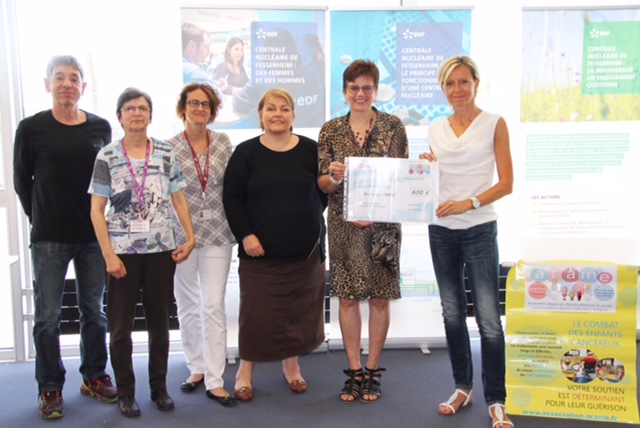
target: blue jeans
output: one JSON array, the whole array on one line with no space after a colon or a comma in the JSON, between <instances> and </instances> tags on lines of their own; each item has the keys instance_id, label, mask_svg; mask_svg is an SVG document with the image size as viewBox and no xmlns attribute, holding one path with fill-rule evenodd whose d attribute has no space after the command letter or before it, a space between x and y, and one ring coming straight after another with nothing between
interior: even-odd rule
<instances>
[{"instance_id":1,"label":"blue jeans","mask_svg":"<svg viewBox=\"0 0 640 428\"><path fill-rule=\"evenodd\" d=\"M466 270L473 298L475 314L481 340L482 378L486 404L504 403L506 397L505 382L505 344L499 309L499 259L497 241L497 222L493 221L466 229L455 230L435 225L429 225L429 238L433 264L440 293L448 349L456 388L471 389L473 385L473 371L471 350L466 320L466 300L464 282L464 271Z\"/></svg>"},{"instance_id":2,"label":"blue jeans","mask_svg":"<svg viewBox=\"0 0 640 428\"><path fill-rule=\"evenodd\" d=\"M35 308L33 334L36 352L36 377L40 393L61 390L64 384L66 371L60 355L60 329L62 300L66 274L69 263L73 260L76 277L76 289L80 320L80 343L81 363L79 369L84 379L91 379L104 374L107 361L106 338L106 318L103 308L103 297L105 288L106 268L98 242L79 244L67 244L51 242L36 242L31 244L31 252L34 274L34 298Z\"/></svg>"}]
</instances>

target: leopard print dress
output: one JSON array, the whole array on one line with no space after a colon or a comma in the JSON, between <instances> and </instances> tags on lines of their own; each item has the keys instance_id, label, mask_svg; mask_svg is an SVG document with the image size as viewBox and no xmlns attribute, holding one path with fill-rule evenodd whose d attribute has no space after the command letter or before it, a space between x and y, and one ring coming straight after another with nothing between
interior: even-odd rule
<instances>
[{"instance_id":1,"label":"leopard print dress","mask_svg":"<svg viewBox=\"0 0 640 428\"><path fill-rule=\"evenodd\" d=\"M331 278L331 296L353 300L380 299L391 300L400 298L399 269L392 269L372 259L372 243L374 234L381 231L397 238L395 245L390 245L387 251L396 252L389 257L399 260L400 252L401 224L392 223L376 223L371 227L361 229L344 220L343 211L343 185L340 185L335 193L329 195L328 214L329 255ZM349 124L349 114L329 121L323 125L319 137L319 174L327 174L329 165L333 161L344 163L346 157L385 157L408 158L408 144L405 127L398 117L375 110L377 118L362 148L359 148Z\"/></svg>"}]
</instances>

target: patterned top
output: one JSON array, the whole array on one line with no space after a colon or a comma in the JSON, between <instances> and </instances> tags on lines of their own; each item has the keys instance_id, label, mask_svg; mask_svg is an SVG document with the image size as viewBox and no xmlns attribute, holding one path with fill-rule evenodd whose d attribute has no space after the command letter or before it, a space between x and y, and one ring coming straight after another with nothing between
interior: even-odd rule
<instances>
[{"instance_id":1,"label":"patterned top","mask_svg":"<svg viewBox=\"0 0 640 428\"><path fill-rule=\"evenodd\" d=\"M138 198L120 141L114 141L99 151L89 188L90 194L108 198L110 202L106 217L106 221L112 246L116 254L141 254L168 251L176 248L174 237L170 194L181 190L186 185L172 147L169 143L151 138L152 145L144 191L144 204L141 212L139 208ZM144 167L144 159L130 159L137 182L141 184ZM132 221L145 220L149 221L149 231L132 231Z\"/></svg>"},{"instance_id":2,"label":"patterned top","mask_svg":"<svg viewBox=\"0 0 640 428\"><path fill-rule=\"evenodd\" d=\"M233 150L229 137L224 133L209 131L210 136L209 157L209 173L203 200L203 194L197 167L187 140L182 131L167 141L172 145L187 184L184 191L191 216L197 248L208 246L224 246L234 244L235 240L227 222L222 202L223 180L228 161ZM179 246L187 241L182 229L177 221L174 212L174 221L176 225L176 241ZM197 155L201 170L205 168L207 154ZM207 215L202 214L206 211Z\"/></svg>"},{"instance_id":3,"label":"patterned top","mask_svg":"<svg viewBox=\"0 0 640 428\"><path fill-rule=\"evenodd\" d=\"M399 269L389 269L373 259L371 252L377 236L386 236L384 244L390 257L399 261L401 234L401 225L396 223L375 223L370 227L360 229L344 219L343 210L344 186L340 185L335 193L329 194L328 217L328 227L331 280L331 296L354 300L362 300L372 298L391 300L400 298ZM327 174L329 165L333 161L344 163L346 157L385 157L408 158L408 142L404 125L398 117L374 109L378 117L362 147L359 147L349 125L349 114L332 120L324 124L321 130L318 143L319 157L319 174Z\"/></svg>"}]
</instances>

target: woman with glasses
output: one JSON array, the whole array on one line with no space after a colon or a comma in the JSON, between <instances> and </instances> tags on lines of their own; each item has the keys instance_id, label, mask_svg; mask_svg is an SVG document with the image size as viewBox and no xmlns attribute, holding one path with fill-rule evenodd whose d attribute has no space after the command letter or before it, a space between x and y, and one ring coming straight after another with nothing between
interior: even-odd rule
<instances>
[{"instance_id":1,"label":"woman with glasses","mask_svg":"<svg viewBox=\"0 0 640 428\"><path fill-rule=\"evenodd\" d=\"M140 408L135 399L135 379L132 360L132 333L138 297L141 293L149 340L149 383L152 401L163 411L172 410L175 404L166 390L166 381L169 345L169 319L173 298L173 280L176 264L186 260L196 244L187 202L182 189L185 185L180 167L170 143L146 136L152 116L152 101L148 94L134 88L128 88L118 97L116 113L124 132L124 137L107 145L98 153L89 190L91 196L91 218L106 264L107 276L107 316L110 335L110 354L117 385L119 408L122 414L128 417L140 415ZM174 209L186 238L184 243L178 247L174 239L172 213Z\"/></svg>"},{"instance_id":2,"label":"woman with glasses","mask_svg":"<svg viewBox=\"0 0 640 428\"><path fill-rule=\"evenodd\" d=\"M188 260L177 266L175 277L175 291L182 343L187 367L191 373L180 388L183 392L193 392L203 382L207 396L226 407L235 406L238 401L223 388L223 374L226 363L227 340L225 302L226 286L230 265L232 248L235 240L229 228L222 204L222 183L227 163L232 152L232 146L227 134L211 131L206 126L214 121L221 103L213 88L207 84L191 83L182 88L177 102L176 113L185 125L185 129L167 141L172 145L182 169L186 184L184 191L188 204L196 240L196 247ZM176 228L176 240L179 245L186 241L186 236L180 228Z\"/></svg>"},{"instance_id":3,"label":"woman with glasses","mask_svg":"<svg viewBox=\"0 0 640 428\"><path fill-rule=\"evenodd\" d=\"M404 125L398 117L381 112L373 106L377 93L379 78L379 71L375 64L366 60L356 60L346 68L343 74L343 94L350 107L348 114L325 123L320 131L319 142L319 187L329 195L328 229L329 233L331 284L331 296L339 298L339 318L343 341L349 366L344 372L348 378L340 394L342 402L351 403L357 400L368 403L378 400L381 394L380 379L382 369L379 364L390 321L390 300L400 299L399 266L401 231L400 224L358 221L350 222L344 220L343 212L345 157L385 157L408 158L408 143ZM367 301L369 308L369 352L364 369L361 361L361 322L360 301ZM384 265L372 256L372 248L374 240L385 245L388 251Z\"/></svg>"},{"instance_id":4,"label":"woman with glasses","mask_svg":"<svg viewBox=\"0 0 640 428\"><path fill-rule=\"evenodd\" d=\"M293 393L305 393L307 384L301 373L298 356L314 351L324 340L324 301L326 274L324 259L324 222L323 213L326 199L317 186L318 161L317 142L292 132L295 105L292 95L283 89L269 89L258 103L260 124L265 133L239 144L230 158L224 180L223 202L229 223L238 243L240 294L239 329L239 355L241 360L236 374L235 395L238 400L249 401L254 395L252 378L256 362L281 361L283 378Z\"/></svg>"},{"instance_id":5,"label":"woman with glasses","mask_svg":"<svg viewBox=\"0 0 640 428\"><path fill-rule=\"evenodd\" d=\"M447 342L456 391L447 400L439 405L439 414L446 416L454 415L463 407L472 403L473 365L467 322L464 273L468 275L480 335L484 396L494 428L514 427L505 412L505 343L500 311L499 256L497 242L497 216L492 203L513 192L513 173L508 130L505 120L499 115L481 110L475 103L479 82L479 72L475 62L467 56L454 56L444 61L438 69L438 81L454 113L450 117L430 124L428 138L431 152L421 154L420 158L439 162L439 199L436 211L437 221L429 226L429 238L432 260L440 294ZM498 179L494 181L494 171Z\"/></svg>"}]
</instances>

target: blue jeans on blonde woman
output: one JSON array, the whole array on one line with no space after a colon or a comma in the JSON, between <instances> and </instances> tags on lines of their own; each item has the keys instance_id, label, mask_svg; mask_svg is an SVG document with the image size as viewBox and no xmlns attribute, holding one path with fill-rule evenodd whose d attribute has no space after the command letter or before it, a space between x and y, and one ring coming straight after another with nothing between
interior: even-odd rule
<instances>
[{"instance_id":1,"label":"blue jeans on blonde woman","mask_svg":"<svg viewBox=\"0 0 640 428\"><path fill-rule=\"evenodd\" d=\"M436 225L429 225L429 238L433 264L440 293L448 349L456 388L471 389L473 385L473 373L471 349L466 321L466 300L464 282L464 270L466 270L473 298L475 315L481 339L482 375L485 399L488 406L497 403L504 403L506 397L505 382L505 348L504 335L500 318L499 299L499 261L497 241L497 222L493 221L465 229L450 229Z\"/></svg>"}]
</instances>

